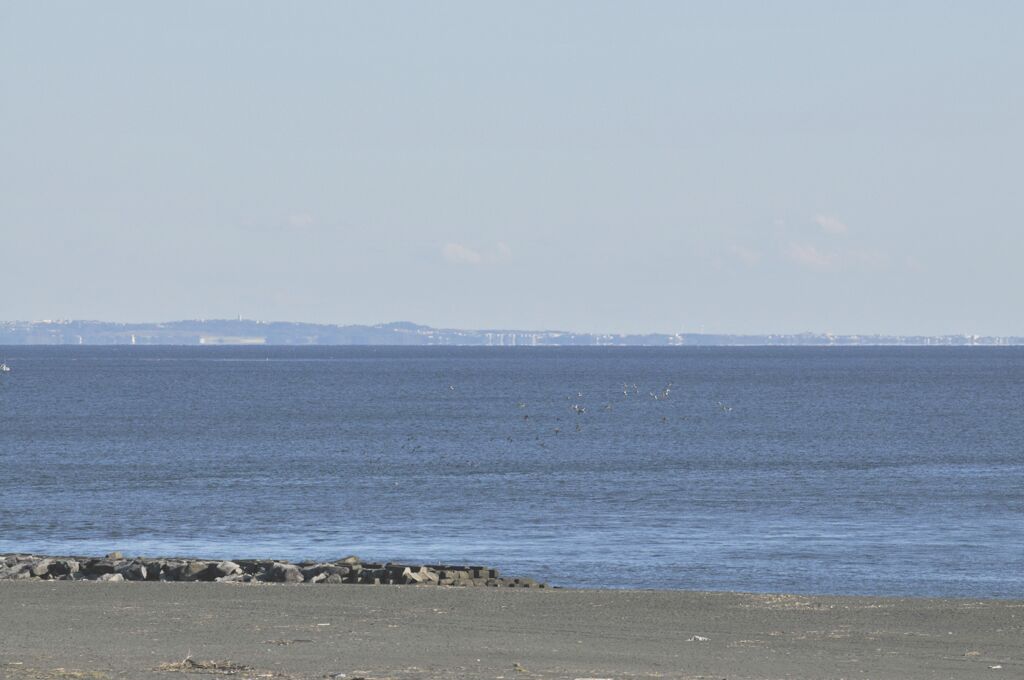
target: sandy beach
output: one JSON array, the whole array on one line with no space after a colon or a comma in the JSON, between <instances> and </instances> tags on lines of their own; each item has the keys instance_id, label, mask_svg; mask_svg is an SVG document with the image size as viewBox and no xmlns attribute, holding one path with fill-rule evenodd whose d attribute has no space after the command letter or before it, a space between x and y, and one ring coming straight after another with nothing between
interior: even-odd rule
<instances>
[{"instance_id":1,"label":"sandy beach","mask_svg":"<svg viewBox=\"0 0 1024 680\"><path fill-rule=\"evenodd\" d=\"M1018 678L1024 676L1024 602L603 590L537 590L343 585L334 587L197 583L0 582L0 678L173 678L229 675L240 678L726 678L733 680L752 678Z\"/></svg>"}]
</instances>

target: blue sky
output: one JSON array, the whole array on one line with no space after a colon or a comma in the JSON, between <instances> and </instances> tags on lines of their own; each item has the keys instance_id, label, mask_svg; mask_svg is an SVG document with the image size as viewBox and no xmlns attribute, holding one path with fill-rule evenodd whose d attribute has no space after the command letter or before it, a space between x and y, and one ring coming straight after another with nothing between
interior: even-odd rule
<instances>
[{"instance_id":1,"label":"blue sky","mask_svg":"<svg viewBox=\"0 0 1024 680\"><path fill-rule=\"evenodd\" d=\"M233 317L347 323L411 320L438 326L544 328L615 332L1023 333L1022 153L1024 149L1024 5L1019 3L863 2L256 3L0 2L0 319L83 318L121 320Z\"/></svg>"}]
</instances>

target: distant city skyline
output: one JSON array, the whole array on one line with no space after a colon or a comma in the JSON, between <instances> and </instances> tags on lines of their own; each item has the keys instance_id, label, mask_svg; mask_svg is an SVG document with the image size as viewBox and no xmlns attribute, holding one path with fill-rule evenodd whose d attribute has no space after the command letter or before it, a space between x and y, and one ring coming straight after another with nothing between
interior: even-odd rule
<instances>
[{"instance_id":1,"label":"distant city skyline","mask_svg":"<svg viewBox=\"0 0 1024 680\"><path fill-rule=\"evenodd\" d=\"M567 329L465 328L436 328L407 321L367 325L335 325L239 319L181 320L153 323L119 323L75 320L28 322L0 321L0 345L100 345L313 346L369 345L444 346L645 346L650 347L727 346L1024 346L1024 336L945 335L941 336L809 333L789 334L760 334L656 333L628 334L575 332Z\"/></svg>"},{"instance_id":2,"label":"distant city skyline","mask_svg":"<svg viewBox=\"0 0 1024 680\"><path fill-rule=\"evenodd\" d=\"M1021 164L1024 157L1023 4L1011 2L940 4L915 0L886 3L466 2L360 4L340 2L264 3L0 2L0 320L91 319L129 322L247 317L278 321L371 325L404 318L439 328L562 329L582 333L856 334L1024 336L1018 300L1024 287Z\"/></svg>"}]
</instances>

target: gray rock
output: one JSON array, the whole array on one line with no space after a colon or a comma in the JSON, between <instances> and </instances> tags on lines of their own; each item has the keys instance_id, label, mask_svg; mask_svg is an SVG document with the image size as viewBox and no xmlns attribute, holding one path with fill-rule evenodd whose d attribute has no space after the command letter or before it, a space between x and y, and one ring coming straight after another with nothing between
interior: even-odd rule
<instances>
[{"instance_id":1,"label":"gray rock","mask_svg":"<svg viewBox=\"0 0 1024 680\"><path fill-rule=\"evenodd\" d=\"M120 552L112 552L102 558L72 558L13 553L0 555L0 580L37 579L127 581L162 580L240 582L256 581L286 583L345 583L503 587L540 588L549 587L530 578L500 577L497 569L479 565L413 565L398 563L363 563L354 555L328 563L305 561L296 564L267 560L212 561L175 558L137 558L127 561Z\"/></svg>"},{"instance_id":2,"label":"gray rock","mask_svg":"<svg viewBox=\"0 0 1024 680\"><path fill-rule=\"evenodd\" d=\"M9 565L4 563L0 563L0 580L13 580L18 570L17 566Z\"/></svg>"},{"instance_id":3,"label":"gray rock","mask_svg":"<svg viewBox=\"0 0 1024 680\"><path fill-rule=\"evenodd\" d=\"M308 565L301 569L303 576L306 581L309 581L321 575L321 574L332 573L328 570L339 568L332 564L318 563L319 564Z\"/></svg>"},{"instance_id":4,"label":"gray rock","mask_svg":"<svg viewBox=\"0 0 1024 680\"><path fill-rule=\"evenodd\" d=\"M252 578L251 574L238 573L222 576L215 578L215 581L220 582L232 583L241 582L249 582Z\"/></svg>"},{"instance_id":5,"label":"gray rock","mask_svg":"<svg viewBox=\"0 0 1024 680\"><path fill-rule=\"evenodd\" d=\"M218 576L215 563L197 560L185 562L185 563L173 571L175 580L182 581L211 581Z\"/></svg>"},{"instance_id":6,"label":"gray rock","mask_svg":"<svg viewBox=\"0 0 1024 680\"><path fill-rule=\"evenodd\" d=\"M147 569L143 563L137 561L133 561L121 568L118 572L121 575L127 580L136 581L143 581L147 580Z\"/></svg>"},{"instance_id":7,"label":"gray rock","mask_svg":"<svg viewBox=\"0 0 1024 680\"><path fill-rule=\"evenodd\" d=\"M68 577L80 571L80 565L78 561L70 558L64 558L60 559L54 559L50 565L49 572L53 577Z\"/></svg>"},{"instance_id":8,"label":"gray rock","mask_svg":"<svg viewBox=\"0 0 1024 680\"><path fill-rule=\"evenodd\" d=\"M241 574L243 571L240 565L231 561L224 561L217 563L214 567L219 577L224 577Z\"/></svg>"},{"instance_id":9,"label":"gray rock","mask_svg":"<svg viewBox=\"0 0 1024 680\"><path fill-rule=\"evenodd\" d=\"M148 560L140 560L141 564L146 568L147 574L146 580L155 581L159 580L162 578L167 567L167 560L146 559Z\"/></svg>"},{"instance_id":10,"label":"gray rock","mask_svg":"<svg viewBox=\"0 0 1024 680\"><path fill-rule=\"evenodd\" d=\"M156 575L159 581L173 581L177 580L177 573L184 567L185 562L178 560L160 560L159 565L160 571ZM147 570L152 578L155 572L151 566L147 566Z\"/></svg>"},{"instance_id":11,"label":"gray rock","mask_svg":"<svg viewBox=\"0 0 1024 680\"><path fill-rule=\"evenodd\" d=\"M82 566L82 571L91 576L101 576L107 574L114 574L117 570L117 565L114 561L106 559L90 559Z\"/></svg>"},{"instance_id":12,"label":"gray rock","mask_svg":"<svg viewBox=\"0 0 1024 680\"><path fill-rule=\"evenodd\" d=\"M407 569L403 576L402 582L405 584L420 584L426 582L426 578L424 574L419 571L413 571Z\"/></svg>"},{"instance_id":13,"label":"gray rock","mask_svg":"<svg viewBox=\"0 0 1024 680\"><path fill-rule=\"evenodd\" d=\"M300 569L295 565L284 563L274 563L266 572L266 580L274 582L289 583L303 583L304 577Z\"/></svg>"},{"instance_id":14,"label":"gray rock","mask_svg":"<svg viewBox=\"0 0 1024 680\"><path fill-rule=\"evenodd\" d=\"M49 574L50 567L53 563L52 559L47 558L35 562L29 569L31 576L39 578Z\"/></svg>"}]
</instances>

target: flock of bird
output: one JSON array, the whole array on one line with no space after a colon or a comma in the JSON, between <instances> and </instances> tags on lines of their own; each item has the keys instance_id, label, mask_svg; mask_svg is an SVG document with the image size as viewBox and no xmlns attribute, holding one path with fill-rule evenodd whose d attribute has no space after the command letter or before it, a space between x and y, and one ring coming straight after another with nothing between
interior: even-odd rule
<instances>
[{"instance_id":1,"label":"flock of bird","mask_svg":"<svg viewBox=\"0 0 1024 680\"><path fill-rule=\"evenodd\" d=\"M597 424L591 410L607 413L622 407L624 402L632 402L632 406L646 412L645 401L653 408L655 404L668 401L674 393L674 384L670 381L658 390L644 390L636 383L621 383L621 400L604 398L595 405L593 399L589 404L583 392L576 391L565 396L560 408L557 398L534 402L533 409L524 399L514 402L514 412L518 421L530 425L528 434L518 429L512 432L494 433L510 444L532 440L535 446L543 450L549 449L550 437L558 436L566 429L572 432L581 433L586 423ZM462 438L457 429L443 425L440 432L435 431L433 436L424 433L408 434L398 448L409 454L429 455L437 464L474 468L485 464L486 459L473 455L460 446L438 450L436 436ZM475 399L467 402L461 398L461 388L455 384L448 384L446 392L461 403L471 404ZM708 406L723 414L732 412L733 407L721 401L715 401ZM669 416L660 405L653 412L663 425L669 423ZM680 420L689 420L693 415L679 415ZM382 455L380 459L371 461L383 464L386 458Z\"/></svg>"},{"instance_id":2,"label":"flock of bird","mask_svg":"<svg viewBox=\"0 0 1024 680\"><path fill-rule=\"evenodd\" d=\"M587 414L588 408L583 402L584 396L583 392L578 391L573 395L567 395L566 400L571 402L569 410L577 416L583 416ZM669 381L663 388L657 391L648 391L649 398L654 401L663 401L668 400L675 384ZM640 386L636 383L629 383L623 382L621 391L623 398L639 397L641 393ZM721 401L716 401L717 410L727 413L732 411L733 407ZM601 406L604 411L612 411L614 407L613 401L605 401ZM528 404L524 401L518 401L515 406L521 410L527 409ZM529 421L532 416L528 413L523 413L520 418L524 421ZM575 431L579 432L583 429L578 418L575 423ZM556 434L561 433L561 427L555 426L552 431ZM456 391L456 385L449 385L448 389L451 393ZM663 415L660 420L667 423L668 417ZM556 416L554 421L561 421L561 417ZM512 441L512 437L507 437L508 441Z\"/></svg>"}]
</instances>

